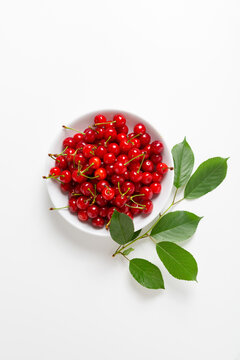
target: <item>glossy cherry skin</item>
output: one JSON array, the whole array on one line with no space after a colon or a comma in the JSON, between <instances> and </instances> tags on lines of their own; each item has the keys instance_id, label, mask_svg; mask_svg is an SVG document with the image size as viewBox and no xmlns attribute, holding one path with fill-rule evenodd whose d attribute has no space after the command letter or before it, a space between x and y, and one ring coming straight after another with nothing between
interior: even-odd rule
<instances>
[{"instance_id":1,"label":"glossy cherry skin","mask_svg":"<svg viewBox=\"0 0 240 360\"><path fill-rule=\"evenodd\" d=\"M108 176L110 176L114 174L114 164L109 164L111 165L107 165L105 168L107 175Z\"/></svg>"},{"instance_id":2,"label":"glossy cherry skin","mask_svg":"<svg viewBox=\"0 0 240 360\"><path fill-rule=\"evenodd\" d=\"M101 123L99 124L107 122L107 120L105 116L101 114L97 114L94 119L94 123L96 124ZM101 126L103 125L98 125Z\"/></svg>"},{"instance_id":3,"label":"glossy cherry skin","mask_svg":"<svg viewBox=\"0 0 240 360\"><path fill-rule=\"evenodd\" d=\"M150 159L155 165L161 162L162 160L162 156L159 154L153 154L150 158Z\"/></svg>"},{"instance_id":4,"label":"glossy cherry skin","mask_svg":"<svg viewBox=\"0 0 240 360\"><path fill-rule=\"evenodd\" d=\"M96 135L95 130L91 129L92 128L88 128L84 130L85 135L84 139L86 143L90 143L92 144L95 140L96 139Z\"/></svg>"},{"instance_id":5,"label":"glossy cherry skin","mask_svg":"<svg viewBox=\"0 0 240 360\"><path fill-rule=\"evenodd\" d=\"M77 203L76 205L77 200L76 197L71 197L69 200L69 209L72 213L76 213L78 210Z\"/></svg>"},{"instance_id":6,"label":"glossy cherry skin","mask_svg":"<svg viewBox=\"0 0 240 360\"><path fill-rule=\"evenodd\" d=\"M128 162L129 159L127 155L125 154L121 154L117 157L117 161L124 163Z\"/></svg>"},{"instance_id":7,"label":"glossy cherry skin","mask_svg":"<svg viewBox=\"0 0 240 360\"><path fill-rule=\"evenodd\" d=\"M84 182L85 180L86 182L86 177L83 175L82 175L77 169L73 171L72 174L72 178L75 182L80 183Z\"/></svg>"},{"instance_id":8,"label":"glossy cherry skin","mask_svg":"<svg viewBox=\"0 0 240 360\"><path fill-rule=\"evenodd\" d=\"M113 188L107 187L103 189L101 195L102 193L103 198L108 201L112 200L114 198L115 194L115 192Z\"/></svg>"},{"instance_id":9,"label":"glossy cherry skin","mask_svg":"<svg viewBox=\"0 0 240 360\"><path fill-rule=\"evenodd\" d=\"M115 205L120 208L124 206L127 202L128 200L127 196L123 195L119 195L121 194L117 195L114 201Z\"/></svg>"},{"instance_id":10,"label":"glossy cherry skin","mask_svg":"<svg viewBox=\"0 0 240 360\"><path fill-rule=\"evenodd\" d=\"M135 139L131 139L131 141L129 142L131 142L133 147L138 148L142 147L141 146L140 140L137 138L133 138Z\"/></svg>"},{"instance_id":11,"label":"glossy cherry skin","mask_svg":"<svg viewBox=\"0 0 240 360\"><path fill-rule=\"evenodd\" d=\"M83 222L86 222L88 219L89 218L86 210L79 210L78 213L78 219Z\"/></svg>"},{"instance_id":12,"label":"glossy cherry skin","mask_svg":"<svg viewBox=\"0 0 240 360\"><path fill-rule=\"evenodd\" d=\"M54 167L50 169L49 174L49 175L54 176L59 176L61 173L61 169L58 167Z\"/></svg>"},{"instance_id":13,"label":"glossy cherry skin","mask_svg":"<svg viewBox=\"0 0 240 360\"><path fill-rule=\"evenodd\" d=\"M116 140L119 142L117 143L119 143L124 140L127 140L127 135L124 133L119 133L117 136Z\"/></svg>"},{"instance_id":14,"label":"glossy cherry skin","mask_svg":"<svg viewBox=\"0 0 240 360\"><path fill-rule=\"evenodd\" d=\"M85 135L81 133L76 133L73 137L73 138L75 142L75 144L78 144L79 142L84 140L84 137Z\"/></svg>"},{"instance_id":15,"label":"glossy cherry skin","mask_svg":"<svg viewBox=\"0 0 240 360\"><path fill-rule=\"evenodd\" d=\"M144 134L146 132L146 128L143 124L139 123L140 124L136 124L134 127L134 133L137 134Z\"/></svg>"},{"instance_id":16,"label":"glossy cherry skin","mask_svg":"<svg viewBox=\"0 0 240 360\"><path fill-rule=\"evenodd\" d=\"M117 128L118 132L119 133L123 133L127 134L128 133L128 129L127 125L122 125L124 126L121 126Z\"/></svg>"},{"instance_id":17,"label":"glossy cherry skin","mask_svg":"<svg viewBox=\"0 0 240 360\"><path fill-rule=\"evenodd\" d=\"M144 195L142 198L146 200L150 200L153 196L153 192L150 187L145 186L140 189L140 193Z\"/></svg>"},{"instance_id":18,"label":"glossy cherry skin","mask_svg":"<svg viewBox=\"0 0 240 360\"><path fill-rule=\"evenodd\" d=\"M155 194L159 194L161 191L161 184L159 182L155 182L151 184L150 187L154 195Z\"/></svg>"},{"instance_id":19,"label":"glossy cherry skin","mask_svg":"<svg viewBox=\"0 0 240 360\"><path fill-rule=\"evenodd\" d=\"M115 163L116 159L115 155L112 153L106 153L103 158L104 163L108 165Z\"/></svg>"},{"instance_id":20,"label":"glossy cherry skin","mask_svg":"<svg viewBox=\"0 0 240 360\"><path fill-rule=\"evenodd\" d=\"M106 178L107 176L107 174L105 168L100 168L96 170L95 169L94 176L96 177L100 180L102 180Z\"/></svg>"},{"instance_id":21,"label":"glossy cherry skin","mask_svg":"<svg viewBox=\"0 0 240 360\"><path fill-rule=\"evenodd\" d=\"M67 192L71 193L73 189L72 184L71 186L71 181L70 183L66 183L65 185L65 183L61 183L60 187L62 191L62 192L66 193Z\"/></svg>"},{"instance_id":22,"label":"glossy cherry skin","mask_svg":"<svg viewBox=\"0 0 240 360\"><path fill-rule=\"evenodd\" d=\"M125 181L123 184L121 190L122 188L122 192L128 196L132 195L133 193L134 195L135 189L135 185L131 182L129 181Z\"/></svg>"},{"instance_id":23,"label":"glossy cherry skin","mask_svg":"<svg viewBox=\"0 0 240 360\"><path fill-rule=\"evenodd\" d=\"M145 205L145 207L142 212L147 215L151 213L153 209L153 204L151 200L145 200L141 202L143 203L141 204Z\"/></svg>"},{"instance_id":24,"label":"glossy cherry skin","mask_svg":"<svg viewBox=\"0 0 240 360\"><path fill-rule=\"evenodd\" d=\"M63 144L63 148L65 149L67 147L71 148L75 148L76 144L75 140L71 137L68 137L64 139Z\"/></svg>"},{"instance_id":25,"label":"glossy cherry skin","mask_svg":"<svg viewBox=\"0 0 240 360\"><path fill-rule=\"evenodd\" d=\"M107 150L109 153L113 153L116 156L118 156L120 152L120 149L118 144L116 143L109 143L107 146Z\"/></svg>"},{"instance_id":26,"label":"glossy cherry skin","mask_svg":"<svg viewBox=\"0 0 240 360\"><path fill-rule=\"evenodd\" d=\"M90 144L87 144L83 147L82 152L85 158L90 158L95 155L95 153L96 147L94 145Z\"/></svg>"},{"instance_id":27,"label":"glossy cherry skin","mask_svg":"<svg viewBox=\"0 0 240 360\"><path fill-rule=\"evenodd\" d=\"M146 172L153 172L154 168L154 165L152 161L150 160L145 160L142 165L142 170Z\"/></svg>"},{"instance_id":28,"label":"glossy cherry skin","mask_svg":"<svg viewBox=\"0 0 240 360\"><path fill-rule=\"evenodd\" d=\"M124 163L118 161L116 162L115 162L114 166L114 170L115 174L120 175L124 174L127 170L127 168L124 164Z\"/></svg>"},{"instance_id":29,"label":"glossy cherry skin","mask_svg":"<svg viewBox=\"0 0 240 360\"><path fill-rule=\"evenodd\" d=\"M68 162L72 162L74 158L75 153L75 149L68 147L70 148L68 148L65 150L66 158Z\"/></svg>"},{"instance_id":30,"label":"glossy cherry skin","mask_svg":"<svg viewBox=\"0 0 240 360\"><path fill-rule=\"evenodd\" d=\"M131 173L130 174L129 176L131 181L134 183L140 182L142 179L142 173L140 172L135 171L137 170L133 170L129 172Z\"/></svg>"},{"instance_id":31,"label":"glossy cherry skin","mask_svg":"<svg viewBox=\"0 0 240 360\"><path fill-rule=\"evenodd\" d=\"M82 184L80 188L83 195L88 196L92 196L92 195L94 192L94 187L92 183L90 182L86 182L82 183Z\"/></svg>"},{"instance_id":32,"label":"glossy cherry skin","mask_svg":"<svg viewBox=\"0 0 240 360\"><path fill-rule=\"evenodd\" d=\"M122 184L124 183L124 177L121 175L119 175L115 174L111 176L111 181L113 184L114 185L118 185L118 181L121 185Z\"/></svg>"},{"instance_id":33,"label":"glossy cherry skin","mask_svg":"<svg viewBox=\"0 0 240 360\"><path fill-rule=\"evenodd\" d=\"M99 212L99 216L103 217L103 218L107 217L108 211L109 208L104 206L102 207L100 207Z\"/></svg>"},{"instance_id":34,"label":"glossy cherry skin","mask_svg":"<svg viewBox=\"0 0 240 360\"><path fill-rule=\"evenodd\" d=\"M98 182L96 186L97 192L101 193L102 191L105 187L109 187L109 182L105 180L102 180L98 181Z\"/></svg>"},{"instance_id":35,"label":"glossy cherry skin","mask_svg":"<svg viewBox=\"0 0 240 360\"><path fill-rule=\"evenodd\" d=\"M65 170L61 173L60 178L60 180L64 183L68 183L70 182L72 178L71 173L69 170Z\"/></svg>"},{"instance_id":36,"label":"glossy cherry skin","mask_svg":"<svg viewBox=\"0 0 240 360\"><path fill-rule=\"evenodd\" d=\"M164 148L162 143L160 141L156 140L157 141L152 142L151 147L151 153L154 154L159 154L163 151L163 147Z\"/></svg>"},{"instance_id":37,"label":"glossy cherry skin","mask_svg":"<svg viewBox=\"0 0 240 360\"><path fill-rule=\"evenodd\" d=\"M92 219L92 225L97 228L103 228L105 223L104 219L102 217L98 216L97 217Z\"/></svg>"},{"instance_id":38,"label":"glossy cherry skin","mask_svg":"<svg viewBox=\"0 0 240 360\"><path fill-rule=\"evenodd\" d=\"M99 157L95 156L89 159L89 165L91 165L91 168L94 169L98 169L101 165L101 159Z\"/></svg>"},{"instance_id":39,"label":"glossy cherry skin","mask_svg":"<svg viewBox=\"0 0 240 360\"><path fill-rule=\"evenodd\" d=\"M94 205L90 205L87 209L87 213L88 217L92 219L96 218L99 214L99 208L98 206L93 204Z\"/></svg>"},{"instance_id":40,"label":"glossy cherry skin","mask_svg":"<svg viewBox=\"0 0 240 360\"><path fill-rule=\"evenodd\" d=\"M77 165L81 164L82 165L86 164L86 160L87 161L83 154L82 153L79 153L75 154L75 155L73 159L75 164Z\"/></svg>"},{"instance_id":41,"label":"glossy cherry skin","mask_svg":"<svg viewBox=\"0 0 240 360\"><path fill-rule=\"evenodd\" d=\"M78 208L81 210L86 210L90 204L91 200L91 199L85 196L79 196L77 199L76 203Z\"/></svg>"},{"instance_id":42,"label":"glossy cherry skin","mask_svg":"<svg viewBox=\"0 0 240 360\"><path fill-rule=\"evenodd\" d=\"M112 142L113 141L116 139L117 135L117 131L114 129L116 128L110 127L106 129L104 133L104 139L107 140L110 138Z\"/></svg>"},{"instance_id":43,"label":"glossy cherry skin","mask_svg":"<svg viewBox=\"0 0 240 360\"><path fill-rule=\"evenodd\" d=\"M140 157L141 159L140 155L143 153L137 148L133 148L129 150L128 155L129 160L133 160L130 162L134 163L133 162L137 163L135 162L139 162Z\"/></svg>"},{"instance_id":44,"label":"glossy cherry skin","mask_svg":"<svg viewBox=\"0 0 240 360\"><path fill-rule=\"evenodd\" d=\"M120 127L126 124L126 120L124 116L120 114L116 114L113 119L115 122L116 127Z\"/></svg>"},{"instance_id":45,"label":"glossy cherry skin","mask_svg":"<svg viewBox=\"0 0 240 360\"><path fill-rule=\"evenodd\" d=\"M119 145L120 149L121 152L124 153L128 153L129 151L132 147L132 146L131 142L128 142L128 140L122 140Z\"/></svg>"},{"instance_id":46,"label":"glossy cherry skin","mask_svg":"<svg viewBox=\"0 0 240 360\"><path fill-rule=\"evenodd\" d=\"M107 200L101 195L103 194L98 194L95 201L96 201L96 204L101 207L103 207L107 204Z\"/></svg>"},{"instance_id":47,"label":"glossy cherry skin","mask_svg":"<svg viewBox=\"0 0 240 360\"><path fill-rule=\"evenodd\" d=\"M150 157L151 151L151 145L150 144L148 145L143 148L143 152L145 153L145 159L148 159Z\"/></svg>"},{"instance_id":48,"label":"glossy cherry skin","mask_svg":"<svg viewBox=\"0 0 240 360\"><path fill-rule=\"evenodd\" d=\"M168 170L168 166L164 163L158 163L156 167L157 172L158 172L162 175L166 174Z\"/></svg>"},{"instance_id":49,"label":"glossy cherry skin","mask_svg":"<svg viewBox=\"0 0 240 360\"><path fill-rule=\"evenodd\" d=\"M151 137L148 133L145 133L138 138L140 142L142 147L144 147L148 145L149 143L150 145Z\"/></svg>"},{"instance_id":50,"label":"glossy cherry skin","mask_svg":"<svg viewBox=\"0 0 240 360\"><path fill-rule=\"evenodd\" d=\"M100 146L99 145L95 151L95 155L102 159L103 159L104 156L107 152L107 148L105 146L101 145Z\"/></svg>"},{"instance_id":51,"label":"glossy cherry skin","mask_svg":"<svg viewBox=\"0 0 240 360\"><path fill-rule=\"evenodd\" d=\"M163 175L156 171L157 172L153 172L152 174L153 180L153 182L161 182L163 177Z\"/></svg>"},{"instance_id":52,"label":"glossy cherry skin","mask_svg":"<svg viewBox=\"0 0 240 360\"><path fill-rule=\"evenodd\" d=\"M108 220L110 220L113 214L114 210L118 210L117 209L116 207L110 207L108 210L107 216Z\"/></svg>"},{"instance_id":53,"label":"glossy cherry skin","mask_svg":"<svg viewBox=\"0 0 240 360\"><path fill-rule=\"evenodd\" d=\"M55 161L55 165L61 169L61 170L65 170L66 169L68 164L67 165L67 161L65 157L61 155L57 157Z\"/></svg>"},{"instance_id":54,"label":"glossy cherry skin","mask_svg":"<svg viewBox=\"0 0 240 360\"><path fill-rule=\"evenodd\" d=\"M142 178L141 182L145 185L147 185L151 184L153 178L151 173L147 172L145 172L142 174Z\"/></svg>"}]
</instances>

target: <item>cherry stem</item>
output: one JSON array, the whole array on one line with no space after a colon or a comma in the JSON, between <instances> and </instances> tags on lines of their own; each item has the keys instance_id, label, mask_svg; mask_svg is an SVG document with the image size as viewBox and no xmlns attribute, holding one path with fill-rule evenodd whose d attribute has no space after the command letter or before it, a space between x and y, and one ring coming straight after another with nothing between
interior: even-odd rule
<instances>
[{"instance_id":1,"label":"cherry stem","mask_svg":"<svg viewBox=\"0 0 240 360\"><path fill-rule=\"evenodd\" d=\"M130 190L129 186L127 190L125 193L124 193L120 195L125 196L128 192Z\"/></svg>"},{"instance_id":2,"label":"cherry stem","mask_svg":"<svg viewBox=\"0 0 240 360\"><path fill-rule=\"evenodd\" d=\"M126 194L122 194L120 186L120 182L118 182L118 189L121 196L122 196Z\"/></svg>"},{"instance_id":3,"label":"cherry stem","mask_svg":"<svg viewBox=\"0 0 240 360\"><path fill-rule=\"evenodd\" d=\"M85 173L90 167L94 165L94 163L91 163L87 168L82 171L81 170L81 175Z\"/></svg>"},{"instance_id":4,"label":"cherry stem","mask_svg":"<svg viewBox=\"0 0 240 360\"><path fill-rule=\"evenodd\" d=\"M49 210L59 210L69 208L69 206L63 206L65 207L54 208L50 207L52 208L49 208Z\"/></svg>"},{"instance_id":5,"label":"cherry stem","mask_svg":"<svg viewBox=\"0 0 240 360\"><path fill-rule=\"evenodd\" d=\"M133 202L139 206L134 206L127 204L125 205L131 208L143 210L145 207L144 205L139 204L135 202Z\"/></svg>"},{"instance_id":6,"label":"cherry stem","mask_svg":"<svg viewBox=\"0 0 240 360\"><path fill-rule=\"evenodd\" d=\"M50 154L49 152L48 156L52 158L54 160L56 160L56 156L53 155L55 154Z\"/></svg>"},{"instance_id":7,"label":"cherry stem","mask_svg":"<svg viewBox=\"0 0 240 360\"><path fill-rule=\"evenodd\" d=\"M44 179L49 179L50 178L55 179L60 175L49 175L48 177L44 176L41 177Z\"/></svg>"},{"instance_id":8,"label":"cherry stem","mask_svg":"<svg viewBox=\"0 0 240 360\"><path fill-rule=\"evenodd\" d=\"M68 127L64 125L61 126L65 129L68 129L76 132L84 135L86 134L81 132L80 131L70 127Z\"/></svg>"},{"instance_id":9,"label":"cherry stem","mask_svg":"<svg viewBox=\"0 0 240 360\"><path fill-rule=\"evenodd\" d=\"M140 154L133 158L129 160L129 161L124 164L125 166L131 162L131 161L135 160L135 159L145 155L143 152L142 154Z\"/></svg>"},{"instance_id":10,"label":"cherry stem","mask_svg":"<svg viewBox=\"0 0 240 360\"><path fill-rule=\"evenodd\" d=\"M169 170L174 170L174 167L168 167Z\"/></svg>"},{"instance_id":11,"label":"cherry stem","mask_svg":"<svg viewBox=\"0 0 240 360\"><path fill-rule=\"evenodd\" d=\"M144 155L142 159L138 170L137 169L137 173L139 173L145 158L146 154L145 152Z\"/></svg>"},{"instance_id":12,"label":"cherry stem","mask_svg":"<svg viewBox=\"0 0 240 360\"><path fill-rule=\"evenodd\" d=\"M132 137L128 140L126 141L128 142L132 142L130 141L136 138L142 134L136 134L136 135Z\"/></svg>"},{"instance_id":13,"label":"cherry stem","mask_svg":"<svg viewBox=\"0 0 240 360\"><path fill-rule=\"evenodd\" d=\"M107 125L112 123L116 123L116 121L112 121L110 122L106 122L98 123L94 124L94 126L103 125Z\"/></svg>"},{"instance_id":14,"label":"cherry stem","mask_svg":"<svg viewBox=\"0 0 240 360\"><path fill-rule=\"evenodd\" d=\"M105 142L105 146L111 138L111 136L109 136L109 137Z\"/></svg>"}]
</instances>

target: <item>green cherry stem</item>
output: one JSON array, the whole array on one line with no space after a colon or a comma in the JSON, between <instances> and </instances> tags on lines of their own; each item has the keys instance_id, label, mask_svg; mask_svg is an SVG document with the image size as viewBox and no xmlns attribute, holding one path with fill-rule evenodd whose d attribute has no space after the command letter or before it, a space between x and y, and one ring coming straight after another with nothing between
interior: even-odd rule
<instances>
[{"instance_id":1,"label":"green cherry stem","mask_svg":"<svg viewBox=\"0 0 240 360\"><path fill-rule=\"evenodd\" d=\"M69 208L69 206L63 206L65 207L54 208L52 207L48 209L50 210L59 210Z\"/></svg>"},{"instance_id":2,"label":"green cherry stem","mask_svg":"<svg viewBox=\"0 0 240 360\"><path fill-rule=\"evenodd\" d=\"M86 134L82 132L73 128L65 126L66 125L62 125L62 126L64 129L68 129L74 131L78 133L80 133L84 135Z\"/></svg>"},{"instance_id":3,"label":"green cherry stem","mask_svg":"<svg viewBox=\"0 0 240 360\"><path fill-rule=\"evenodd\" d=\"M111 122L106 122L98 123L94 124L94 126L103 125L108 125L114 123L116 123L116 121L109 121Z\"/></svg>"},{"instance_id":4,"label":"green cherry stem","mask_svg":"<svg viewBox=\"0 0 240 360\"><path fill-rule=\"evenodd\" d=\"M130 141L136 138L142 134L136 134L136 135L132 137L128 140L126 141L128 142L132 142Z\"/></svg>"},{"instance_id":5,"label":"green cherry stem","mask_svg":"<svg viewBox=\"0 0 240 360\"><path fill-rule=\"evenodd\" d=\"M139 173L145 158L146 154L145 152L144 154L140 164L139 169L138 168L137 173Z\"/></svg>"},{"instance_id":6,"label":"green cherry stem","mask_svg":"<svg viewBox=\"0 0 240 360\"><path fill-rule=\"evenodd\" d=\"M131 161L135 160L135 159L145 155L143 152L142 154L140 154L133 158L129 160L129 161L124 164L125 166L131 162Z\"/></svg>"}]
</instances>

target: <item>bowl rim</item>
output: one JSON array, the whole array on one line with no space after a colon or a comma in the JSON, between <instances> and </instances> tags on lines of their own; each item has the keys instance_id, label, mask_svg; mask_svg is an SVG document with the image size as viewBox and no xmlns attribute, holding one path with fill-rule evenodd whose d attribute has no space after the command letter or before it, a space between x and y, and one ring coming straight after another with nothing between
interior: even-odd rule
<instances>
[{"instance_id":1,"label":"bowl rim","mask_svg":"<svg viewBox=\"0 0 240 360\"><path fill-rule=\"evenodd\" d=\"M130 115L130 116L135 117L147 124L147 126L159 136L164 143L164 149L168 154L170 159L170 163L168 162L169 166L173 167L173 160L171 152L165 140L165 137L159 132L158 128L154 127L149 121L134 113L130 111L123 110L117 109L108 108L106 109L101 109L87 112L79 116L73 120L69 122L67 126L74 127L74 123L81 121L82 118L94 116L99 113L120 113L125 115L126 117ZM89 225L89 230L84 227L81 227L81 222L78 223L70 220L64 216L64 211L59 211L60 218L64 218L65 221L77 229L85 234L89 234L98 236L103 237L110 237L109 231L101 232L97 229ZM169 180L168 193L165 200L162 204L160 210L164 209L172 191L174 178L174 170L168 173ZM52 196L50 182L46 181L47 190L48 194L51 201L55 206L54 201ZM157 218L157 216L147 216L149 219L148 223L141 228L145 228ZM46 168L49 172L49 158L46 162ZM60 132L55 136L55 142L56 138L61 136ZM50 143L53 144L54 140ZM135 229L135 231L139 229Z\"/></svg>"}]
</instances>

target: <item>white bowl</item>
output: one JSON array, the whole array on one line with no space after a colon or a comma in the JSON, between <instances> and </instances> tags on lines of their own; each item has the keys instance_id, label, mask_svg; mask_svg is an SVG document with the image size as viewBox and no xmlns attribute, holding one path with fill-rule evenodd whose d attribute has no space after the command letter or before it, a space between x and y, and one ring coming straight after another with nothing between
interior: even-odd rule
<instances>
[{"instance_id":1,"label":"white bowl","mask_svg":"<svg viewBox=\"0 0 240 360\"><path fill-rule=\"evenodd\" d=\"M154 128L145 120L134 114L118 110L99 110L84 115L69 124L63 124L65 125L82 131L90 125L93 124L94 117L98 114L102 114L109 120L113 118L114 114L119 113L123 114L126 119L129 130L131 132L136 124L142 122L146 127L148 132L151 136L151 141L160 140L164 146L164 150L162 154L164 163L171 167L173 166L173 162L171 153L164 139L158 131ZM149 215L139 215L133 218L135 230L141 229L146 226L155 219L164 207L170 195L172 189L174 173L173 171L168 171L161 182L162 188L161 193L153 198L153 212ZM99 229L94 228L91 224L79 221L76 215L70 213L68 209L58 210L62 217L73 226L87 233L100 236L106 236L110 233L105 228ZM61 207L67 205L67 195L62 193L57 182L49 179L47 182L47 186L48 192L54 207ZM52 144L50 151L52 153L60 153L62 150L62 142L65 137L75 135L74 131L62 129ZM49 170L54 164L53 159L49 158L46 165L46 175L49 171Z\"/></svg>"}]
</instances>

